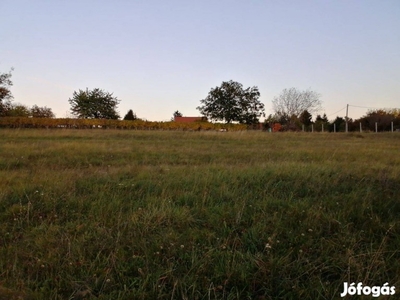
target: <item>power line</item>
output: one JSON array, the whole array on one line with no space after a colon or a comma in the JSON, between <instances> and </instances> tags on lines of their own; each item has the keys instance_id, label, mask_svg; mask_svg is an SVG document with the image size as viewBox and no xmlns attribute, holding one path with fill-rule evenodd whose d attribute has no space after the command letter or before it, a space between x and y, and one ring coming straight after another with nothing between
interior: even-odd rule
<instances>
[{"instance_id":1,"label":"power line","mask_svg":"<svg viewBox=\"0 0 400 300\"><path fill-rule=\"evenodd\" d=\"M396 108L388 108L376 107L372 107L358 106L349 104L349 106L354 107L360 108L375 109L398 109Z\"/></svg>"},{"instance_id":2,"label":"power line","mask_svg":"<svg viewBox=\"0 0 400 300\"><path fill-rule=\"evenodd\" d=\"M329 117L336 114L341 111L347 108L345 107L347 106L344 107L336 112L329 115L326 117Z\"/></svg>"},{"instance_id":3,"label":"power line","mask_svg":"<svg viewBox=\"0 0 400 300\"><path fill-rule=\"evenodd\" d=\"M350 105L349 103L349 106L354 107L360 108L375 109L379 109L381 108L375 107L368 107L362 106Z\"/></svg>"},{"instance_id":4,"label":"power line","mask_svg":"<svg viewBox=\"0 0 400 300\"><path fill-rule=\"evenodd\" d=\"M383 109L381 108L383 107L371 107L361 106L348 104L348 106L353 107L359 108L372 109ZM339 112L344 111L342 110L346 109L347 106L344 107L336 112L329 115L326 117L329 117L338 113ZM387 108L383 108L384 109L389 109Z\"/></svg>"}]
</instances>

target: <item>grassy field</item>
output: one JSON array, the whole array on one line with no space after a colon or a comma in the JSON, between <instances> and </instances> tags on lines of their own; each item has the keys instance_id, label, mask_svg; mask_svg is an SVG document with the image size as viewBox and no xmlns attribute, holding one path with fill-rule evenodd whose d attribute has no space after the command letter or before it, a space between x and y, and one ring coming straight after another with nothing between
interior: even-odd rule
<instances>
[{"instance_id":1,"label":"grassy field","mask_svg":"<svg viewBox=\"0 0 400 300\"><path fill-rule=\"evenodd\" d=\"M94 130L4 130L0 131L0 299L338 299L343 289L343 282L359 282L370 286L388 284L400 288L400 133L379 134L227 132L185 132Z\"/></svg>"}]
</instances>

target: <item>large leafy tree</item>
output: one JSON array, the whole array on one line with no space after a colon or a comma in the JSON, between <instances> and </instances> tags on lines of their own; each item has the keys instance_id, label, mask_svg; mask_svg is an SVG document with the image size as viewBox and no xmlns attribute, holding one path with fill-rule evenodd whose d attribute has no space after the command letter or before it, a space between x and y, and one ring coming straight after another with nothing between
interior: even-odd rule
<instances>
[{"instance_id":1,"label":"large leafy tree","mask_svg":"<svg viewBox=\"0 0 400 300\"><path fill-rule=\"evenodd\" d=\"M79 118L96 119L118 119L119 116L116 110L118 105L120 101L110 93L97 88L90 90L87 87L86 90L79 90L78 92L74 91L73 97L68 100L71 105L71 112Z\"/></svg>"},{"instance_id":2,"label":"large leafy tree","mask_svg":"<svg viewBox=\"0 0 400 300\"><path fill-rule=\"evenodd\" d=\"M11 69L11 71L7 73L0 73L0 116L4 116L6 112L10 108L11 104L11 101L13 97L10 88L13 84L11 80L11 78L13 69Z\"/></svg>"},{"instance_id":3,"label":"large leafy tree","mask_svg":"<svg viewBox=\"0 0 400 300\"><path fill-rule=\"evenodd\" d=\"M254 124L259 122L259 117L265 116L264 109L264 104L259 101L260 93L256 86L244 90L242 84L232 81L222 82L221 87L216 87L211 90L206 98L200 101L202 105L197 108L203 115L212 120L219 120L227 122L227 123L236 122L248 124Z\"/></svg>"}]
</instances>

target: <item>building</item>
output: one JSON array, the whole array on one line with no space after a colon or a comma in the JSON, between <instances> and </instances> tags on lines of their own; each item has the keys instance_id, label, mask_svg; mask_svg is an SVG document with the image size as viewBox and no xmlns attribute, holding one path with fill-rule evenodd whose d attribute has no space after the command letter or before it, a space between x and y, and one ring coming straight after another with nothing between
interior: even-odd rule
<instances>
[{"instance_id":1,"label":"building","mask_svg":"<svg viewBox=\"0 0 400 300\"><path fill-rule=\"evenodd\" d=\"M207 122L207 118L205 117L174 117L174 121L177 122L191 123L196 122Z\"/></svg>"}]
</instances>

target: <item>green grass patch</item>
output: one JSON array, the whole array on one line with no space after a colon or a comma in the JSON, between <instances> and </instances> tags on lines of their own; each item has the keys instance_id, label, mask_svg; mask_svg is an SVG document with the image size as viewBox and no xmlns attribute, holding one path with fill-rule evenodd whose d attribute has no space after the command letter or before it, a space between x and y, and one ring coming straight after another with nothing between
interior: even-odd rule
<instances>
[{"instance_id":1,"label":"green grass patch","mask_svg":"<svg viewBox=\"0 0 400 300\"><path fill-rule=\"evenodd\" d=\"M0 138L0 299L143 299L339 299L344 282L360 282L371 287L389 282L390 286L399 286L400 260L400 155L400 134L322 134L246 132L192 132L93 130L15 130L1 129Z\"/></svg>"}]
</instances>

